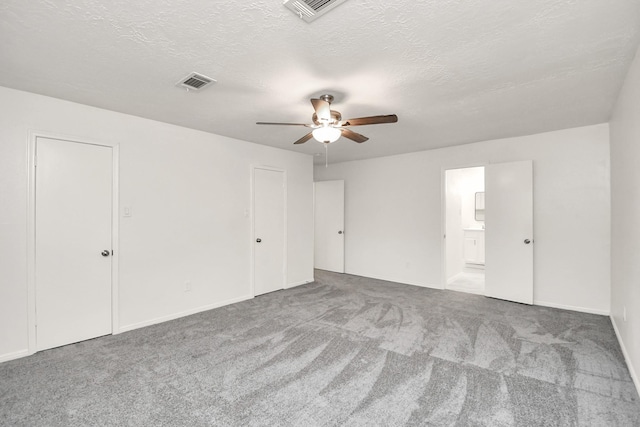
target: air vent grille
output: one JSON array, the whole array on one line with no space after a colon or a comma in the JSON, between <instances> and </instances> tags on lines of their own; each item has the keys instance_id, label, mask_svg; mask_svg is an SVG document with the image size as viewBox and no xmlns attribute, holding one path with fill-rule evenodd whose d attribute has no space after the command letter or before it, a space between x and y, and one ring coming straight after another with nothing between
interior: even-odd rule
<instances>
[{"instance_id":1,"label":"air vent grille","mask_svg":"<svg viewBox=\"0 0 640 427\"><path fill-rule=\"evenodd\" d=\"M344 3L347 0L284 0L284 6L291 10L302 19L307 22L311 22L326 13L340 4Z\"/></svg>"},{"instance_id":2,"label":"air vent grille","mask_svg":"<svg viewBox=\"0 0 640 427\"><path fill-rule=\"evenodd\" d=\"M200 90L212 83L216 83L216 80L200 74L193 72L184 78L179 81L176 86L185 88L189 90Z\"/></svg>"},{"instance_id":3,"label":"air vent grille","mask_svg":"<svg viewBox=\"0 0 640 427\"><path fill-rule=\"evenodd\" d=\"M315 11L319 11L321 8L330 3L331 3L331 0L303 0L304 4L305 3Z\"/></svg>"}]
</instances>

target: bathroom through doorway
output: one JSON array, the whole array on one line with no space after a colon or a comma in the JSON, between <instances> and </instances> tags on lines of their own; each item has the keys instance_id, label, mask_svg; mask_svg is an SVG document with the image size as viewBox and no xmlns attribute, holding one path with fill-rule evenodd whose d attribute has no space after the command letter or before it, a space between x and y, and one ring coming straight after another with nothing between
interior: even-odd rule
<instances>
[{"instance_id":1,"label":"bathroom through doorway","mask_svg":"<svg viewBox=\"0 0 640 427\"><path fill-rule=\"evenodd\" d=\"M484 205L485 187L484 176L485 168L481 166L445 170L445 258L446 289L483 295L485 291L485 238Z\"/></svg>"}]
</instances>

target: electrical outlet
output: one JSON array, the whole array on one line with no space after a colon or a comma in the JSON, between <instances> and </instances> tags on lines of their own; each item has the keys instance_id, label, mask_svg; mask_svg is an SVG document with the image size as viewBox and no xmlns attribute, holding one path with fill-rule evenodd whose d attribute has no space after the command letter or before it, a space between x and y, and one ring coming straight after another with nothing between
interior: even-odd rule
<instances>
[{"instance_id":1,"label":"electrical outlet","mask_svg":"<svg viewBox=\"0 0 640 427\"><path fill-rule=\"evenodd\" d=\"M626 310L626 306L624 306L623 309L623 321L625 322L627 321Z\"/></svg>"},{"instance_id":2,"label":"electrical outlet","mask_svg":"<svg viewBox=\"0 0 640 427\"><path fill-rule=\"evenodd\" d=\"M192 290L191 283L192 282L188 281L186 283L185 281L184 287L184 291L186 292L190 292Z\"/></svg>"}]
</instances>

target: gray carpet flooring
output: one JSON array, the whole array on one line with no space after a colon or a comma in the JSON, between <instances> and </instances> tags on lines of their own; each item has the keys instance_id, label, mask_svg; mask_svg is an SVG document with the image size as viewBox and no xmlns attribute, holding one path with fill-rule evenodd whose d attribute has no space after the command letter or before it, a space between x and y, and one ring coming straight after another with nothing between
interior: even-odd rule
<instances>
[{"instance_id":1,"label":"gray carpet flooring","mask_svg":"<svg viewBox=\"0 0 640 427\"><path fill-rule=\"evenodd\" d=\"M316 271L316 282L229 306L115 336L108 336L39 353L33 356L0 364L0 424L10 426L206 426L626 426L640 426L640 403L608 317L511 303L458 292L434 290L347 275Z\"/></svg>"}]
</instances>

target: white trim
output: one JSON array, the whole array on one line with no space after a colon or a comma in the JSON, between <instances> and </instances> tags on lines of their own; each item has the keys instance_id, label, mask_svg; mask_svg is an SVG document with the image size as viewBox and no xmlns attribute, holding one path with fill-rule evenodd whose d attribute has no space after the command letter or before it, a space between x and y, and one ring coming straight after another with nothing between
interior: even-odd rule
<instances>
[{"instance_id":1,"label":"white trim","mask_svg":"<svg viewBox=\"0 0 640 427\"><path fill-rule=\"evenodd\" d=\"M20 358L28 356L31 354L28 349L23 349L25 350L15 351L17 352L8 353L1 355L0 356L0 363Z\"/></svg>"},{"instance_id":2,"label":"white trim","mask_svg":"<svg viewBox=\"0 0 640 427\"><path fill-rule=\"evenodd\" d=\"M251 221L251 259L250 263L251 269L250 276L251 286L251 294L255 297L255 246L254 242L256 238L255 233L255 169L274 171L283 173L283 181L284 189L283 193L284 215L284 230L283 279L282 290L288 287L287 283L288 269L288 196L288 183L287 170L270 166L256 165L251 165L250 199Z\"/></svg>"},{"instance_id":3,"label":"white trim","mask_svg":"<svg viewBox=\"0 0 640 427\"><path fill-rule=\"evenodd\" d=\"M255 185L254 181L255 177L255 166L251 164L250 169L250 195L249 193L250 201L250 234L251 238L250 243L250 257L251 255L250 264L250 294L255 297L255 273L254 269L255 259L255 223L254 218L255 202L254 197Z\"/></svg>"},{"instance_id":4,"label":"white trim","mask_svg":"<svg viewBox=\"0 0 640 427\"><path fill-rule=\"evenodd\" d=\"M35 152L37 135L29 131L27 142L27 171L28 175L27 179L28 183L27 208L27 315L28 337L28 354L33 354L36 350L36 334L35 279L35 177Z\"/></svg>"},{"instance_id":5,"label":"white trim","mask_svg":"<svg viewBox=\"0 0 640 427\"><path fill-rule=\"evenodd\" d=\"M407 283L408 285L420 287L429 289L440 290L448 290L442 288L440 283L434 284L427 284L411 283Z\"/></svg>"},{"instance_id":6,"label":"white trim","mask_svg":"<svg viewBox=\"0 0 640 427\"><path fill-rule=\"evenodd\" d=\"M610 314L609 310L603 310L574 306L555 303L538 300L534 300L533 305L562 309L592 314L603 315L607 316Z\"/></svg>"},{"instance_id":7,"label":"white trim","mask_svg":"<svg viewBox=\"0 0 640 427\"><path fill-rule=\"evenodd\" d=\"M287 284L286 289L287 289L310 283L312 283L315 279L311 278L313 279L309 279L291 283Z\"/></svg>"},{"instance_id":8,"label":"white trim","mask_svg":"<svg viewBox=\"0 0 640 427\"><path fill-rule=\"evenodd\" d=\"M119 315L119 257L120 253L119 244L119 218L120 214L119 203L119 144L111 145L112 149L113 172L112 179L113 196L112 205L112 295L112 334L116 334L120 333Z\"/></svg>"},{"instance_id":9,"label":"white trim","mask_svg":"<svg viewBox=\"0 0 640 427\"><path fill-rule=\"evenodd\" d=\"M315 247L316 239L316 181L314 180L312 184L312 244L312 270L316 268L315 261L316 263L316 245ZM343 247L343 255L346 260L346 252ZM343 259L343 267L346 267L346 263ZM346 268L343 268L343 274L346 270ZM312 279L315 280L315 277Z\"/></svg>"},{"instance_id":10,"label":"white trim","mask_svg":"<svg viewBox=\"0 0 640 427\"><path fill-rule=\"evenodd\" d=\"M184 317L213 309L247 300L252 299L252 294L239 297L211 304L164 316L141 322L123 326L120 327L120 333L121 333L164 322Z\"/></svg>"},{"instance_id":11,"label":"white trim","mask_svg":"<svg viewBox=\"0 0 640 427\"><path fill-rule=\"evenodd\" d=\"M624 358L632 379L635 385L636 391L640 396L640 380L638 376L635 371L634 367L632 363L623 340L622 340L620 332L615 320L615 319L611 314L610 318L617 338L623 354Z\"/></svg>"},{"instance_id":12,"label":"white trim","mask_svg":"<svg viewBox=\"0 0 640 427\"><path fill-rule=\"evenodd\" d=\"M447 279L447 251L446 228L447 221L446 220L446 201L447 197L446 190L446 168L441 168L441 231L440 235L441 243L441 281L439 289L447 289L448 282Z\"/></svg>"},{"instance_id":13,"label":"white trim","mask_svg":"<svg viewBox=\"0 0 640 427\"><path fill-rule=\"evenodd\" d=\"M27 142L27 171L28 175L27 216L27 293L28 315L28 354L34 354L37 348L36 337L36 309L35 258L35 231L36 163L36 143L38 138L55 139L70 142L108 147L112 149L112 250L114 251L112 259L112 299L111 304L112 334L116 334L121 332L119 325L119 244L119 143L97 142L80 137L37 131L29 131Z\"/></svg>"}]
</instances>

